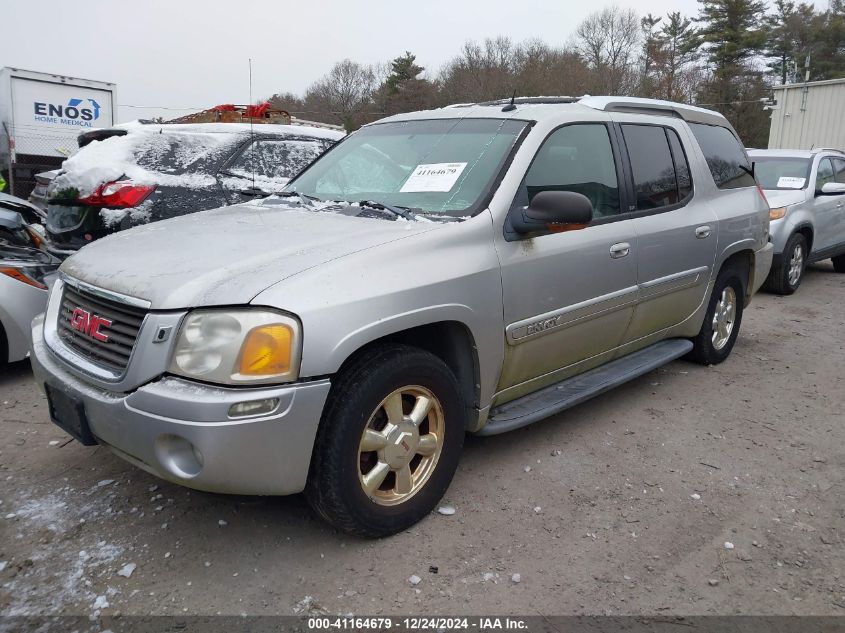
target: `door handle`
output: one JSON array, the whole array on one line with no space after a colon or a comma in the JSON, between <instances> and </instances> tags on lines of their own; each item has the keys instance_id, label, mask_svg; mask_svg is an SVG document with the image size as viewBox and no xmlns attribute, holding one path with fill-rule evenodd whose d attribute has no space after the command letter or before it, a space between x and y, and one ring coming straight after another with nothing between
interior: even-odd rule
<instances>
[{"instance_id":1,"label":"door handle","mask_svg":"<svg viewBox=\"0 0 845 633\"><path fill-rule=\"evenodd\" d=\"M615 244L610 247L610 256L615 259L625 257L630 253L630 243L625 242Z\"/></svg>"},{"instance_id":2,"label":"door handle","mask_svg":"<svg viewBox=\"0 0 845 633\"><path fill-rule=\"evenodd\" d=\"M695 233L696 238L700 239L704 239L710 236L711 232L711 227L708 225L704 225L696 228Z\"/></svg>"}]
</instances>

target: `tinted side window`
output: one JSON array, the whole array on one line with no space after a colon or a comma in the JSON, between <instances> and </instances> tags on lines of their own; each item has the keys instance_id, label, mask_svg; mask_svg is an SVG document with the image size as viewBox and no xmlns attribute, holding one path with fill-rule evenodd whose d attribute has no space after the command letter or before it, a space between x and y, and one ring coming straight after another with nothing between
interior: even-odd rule
<instances>
[{"instance_id":1,"label":"tinted side window","mask_svg":"<svg viewBox=\"0 0 845 633\"><path fill-rule=\"evenodd\" d=\"M633 174L637 210L650 210L679 203L678 188L674 165L667 137L663 127L639 125L622 125L624 135Z\"/></svg>"},{"instance_id":2,"label":"tinted side window","mask_svg":"<svg viewBox=\"0 0 845 633\"><path fill-rule=\"evenodd\" d=\"M833 160L835 172L835 182L845 184L845 159L834 158Z\"/></svg>"},{"instance_id":3,"label":"tinted side window","mask_svg":"<svg viewBox=\"0 0 845 633\"><path fill-rule=\"evenodd\" d=\"M824 184L834 182L834 172L832 163L830 159L825 158L820 161L817 173L816 185L816 189L820 190Z\"/></svg>"},{"instance_id":4,"label":"tinted side window","mask_svg":"<svg viewBox=\"0 0 845 633\"><path fill-rule=\"evenodd\" d=\"M741 144L729 129L719 126L691 123L690 127L704 154L709 168L716 184L719 189L728 189L755 186L756 182L751 174L751 166Z\"/></svg>"},{"instance_id":5,"label":"tinted side window","mask_svg":"<svg viewBox=\"0 0 845 633\"><path fill-rule=\"evenodd\" d=\"M614 155L606 126L599 124L576 124L562 127L552 133L539 150L526 176L515 203L523 206L527 205L536 194L542 191L571 191L585 195L592 203L594 218L618 214L620 210L620 200Z\"/></svg>"},{"instance_id":6,"label":"tinted side window","mask_svg":"<svg viewBox=\"0 0 845 633\"><path fill-rule=\"evenodd\" d=\"M680 140L676 131L667 127L666 133L668 137L673 157L677 179L679 192L679 197L682 199L686 198L692 191L691 173L686 155Z\"/></svg>"}]
</instances>

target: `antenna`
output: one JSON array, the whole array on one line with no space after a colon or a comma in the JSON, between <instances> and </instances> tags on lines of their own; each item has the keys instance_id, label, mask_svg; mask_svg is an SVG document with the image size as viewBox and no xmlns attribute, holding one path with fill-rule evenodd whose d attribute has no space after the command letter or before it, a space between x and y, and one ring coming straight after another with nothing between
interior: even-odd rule
<instances>
[{"instance_id":1,"label":"antenna","mask_svg":"<svg viewBox=\"0 0 845 633\"><path fill-rule=\"evenodd\" d=\"M510 103L503 107L501 111L503 112L507 112L512 111L516 109L515 101L516 93L516 88L513 93L511 98Z\"/></svg>"},{"instance_id":2,"label":"antenna","mask_svg":"<svg viewBox=\"0 0 845 633\"><path fill-rule=\"evenodd\" d=\"M255 178L256 176L255 171L256 167L255 164L257 159L256 154L256 149L254 141L254 123L251 109L253 104L252 89L252 69L251 58L248 59L249 69L249 98L247 112L249 116L250 126L250 150L252 153L252 190L256 189Z\"/></svg>"}]
</instances>

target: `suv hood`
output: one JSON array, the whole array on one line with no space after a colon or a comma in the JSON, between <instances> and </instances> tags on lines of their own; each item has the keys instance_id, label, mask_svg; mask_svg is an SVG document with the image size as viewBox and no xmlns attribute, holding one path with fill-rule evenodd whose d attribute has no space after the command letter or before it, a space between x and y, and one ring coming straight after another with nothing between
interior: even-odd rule
<instances>
[{"instance_id":1,"label":"suv hood","mask_svg":"<svg viewBox=\"0 0 845 633\"><path fill-rule=\"evenodd\" d=\"M396 221L346 216L331 212L307 211L284 206L263 206L259 204L245 204L196 213L127 230L89 244L65 261L61 268L62 273L96 286L149 301L153 309L171 309L218 305L246 304L268 287L302 271L353 253L442 227L441 223Z\"/></svg>"},{"instance_id":2,"label":"suv hood","mask_svg":"<svg viewBox=\"0 0 845 633\"><path fill-rule=\"evenodd\" d=\"M806 197L806 190L786 190L780 189L776 190L768 189L763 191L771 208L775 208L787 206L804 202Z\"/></svg>"}]
</instances>

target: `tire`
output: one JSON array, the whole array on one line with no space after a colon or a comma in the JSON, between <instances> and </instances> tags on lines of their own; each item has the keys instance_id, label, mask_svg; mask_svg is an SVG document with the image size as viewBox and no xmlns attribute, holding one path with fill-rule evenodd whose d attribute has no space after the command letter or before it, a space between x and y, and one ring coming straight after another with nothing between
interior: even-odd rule
<instances>
[{"instance_id":1,"label":"tire","mask_svg":"<svg viewBox=\"0 0 845 633\"><path fill-rule=\"evenodd\" d=\"M410 527L428 514L444 495L455 473L462 449L466 423L465 403L456 378L446 364L429 352L405 345L385 345L366 351L341 372L332 387L317 433L305 495L309 503L316 512L339 529L354 535L372 538L390 535ZM416 405L424 409L422 397L432 402L426 415L416 415L420 424L411 424ZM378 475L389 469L383 478Z\"/></svg>"},{"instance_id":2,"label":"tire","mask_svg":"<svg viewBox=\"0 0 845 633\"><path fill-rule=\"evenodd\" d=\"M724 361L730 354L737 339L742 319L745 290L745 286L742 273L735 268L729 267L720 271L710 298L704 320L700 332L693 340L694 348L686 357L691 361L706 365L715 365ZM733 312L731 324L725 338L723 329L720 337L718 328L714 328L718 321L724 323L721 318L717 321L717 314L729 316L724 310L725 306L723 302L730 299L732 293L733 300Z\"/></svg>"},{"instance_id":3,"label":"tire","mask_svg":"<svg viewBox=\"0 0 845 633\"><path fill-rule=\"evenodd\" d=\"M777 294L784 295L791 295L797 290L801 283L808 256L807 241L803 234L797 233L791 236L785 246L782 256L778 265L772 268L766 282L766 288Z\"/></svg>"},{"instance_id":4,"label":"tire","mask_svg":"<svg viewBox=\"0 0 845 633\"><path fill-rule=\"evenodd\" d=\"M839 273L845 273L845 254L831 258L833 265L835 271Z\"/></svg>"}]
</instances>

